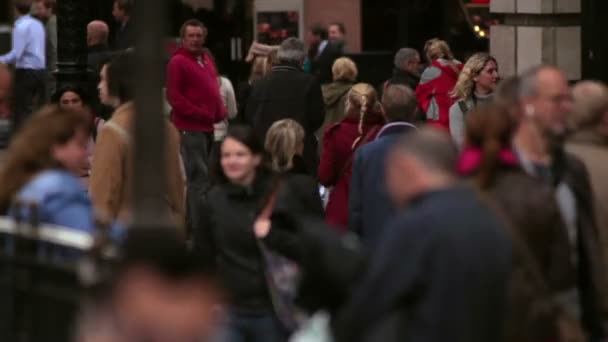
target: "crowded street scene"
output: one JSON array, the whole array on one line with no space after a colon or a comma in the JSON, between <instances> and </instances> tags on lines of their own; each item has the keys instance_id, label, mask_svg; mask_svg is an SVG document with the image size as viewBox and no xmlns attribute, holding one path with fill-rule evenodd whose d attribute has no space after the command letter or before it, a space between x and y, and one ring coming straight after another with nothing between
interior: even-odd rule
<instances>
[{"instance_id":1,"label":"crowded street scene","mask_svg":"<svg viewBox=\"0 0 608 342\"><path fill-rule=\"evenodd\" d=\"M6 0L0 6L0 342L608 342L608 180L608 38L603 35L602 19L608 18L608 3L604 0Z\"/></svg>"}]
</instances>

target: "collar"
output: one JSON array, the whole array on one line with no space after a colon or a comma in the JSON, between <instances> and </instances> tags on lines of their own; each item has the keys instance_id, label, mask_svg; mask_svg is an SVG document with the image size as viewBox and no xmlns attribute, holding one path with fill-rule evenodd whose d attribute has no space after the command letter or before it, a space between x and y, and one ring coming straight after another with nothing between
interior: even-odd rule
<instances>
[{"instance_id":1,"label":"collar","mask_svg":"<svg viewBox=\"0 0 608 342\"><path fill-rule=\"evenodd\" d=\"M319 54L325 49L328 44L328 41L326 40L324 40L320 42L318 48L318 54Z\"/></svg>"},{"instance_id":2,"label":"collar","mask_svg":"<svg viewBox=\"0 0 608 342\"><path fill-rule=\"evenodd\" d=\"M605 136L596 130L592 128L593 129L587 129L579 131L573 134L570 140L573 143L578 143L595 145L602 146L608 146L608 136Z\"/></svg>"},{"instance_id":3,"label":"collar","mask_svg":"<svg viewBox=\"0 0 608 342\"><path fill-rule=\"evenodd\" d=\"M479 148L469 147L462 152L458 161L457 167L458 173L465 176L477 171L483 162L483 151ZM519 166L519 162L517 154L510 148L502 148L498 153L498 162L501 166L514 168Z\"/></svg>"},{"instance_id":4,"label":"collar","mask_svg":"<svg viewBox=\"0 0 608 342\"><path fill-rule=\"evenodd\" d=\"M96 45L92 45L88 46L88 50L91 52L104 51L109 50L109 47L105 44L94 44Z\"/></svg>"},{"instance_id":5,"label":"collar","mask_svg":"<svg viewBox=\"0 0 608 342\"><path fill-rule=\"evenodd\" d=\"M405 70L395 67L394 66L393 72L393 76L396 77L401 77L410 78L416 80L420 80L420 76L417 75Z\"/></svg>"},{"instance_id":6,"label":"collar","mask_svg":"<svg viewBox=\"0 0 608 342\"><path fill-rule=\"evenodd\" d=\"M409 130L417 130L416 126L410 123L406 122L392 122L382 127L382 128L377 135L375 141L385 136L400 134L408 131Z\"/></svg>"},{"instance_id":7,"label":"collar","mask_svg":"<svg viewBox=\"0 0 608 342\"><path fill-rule=\"evenodd\" d=\"M290 71L301 72L303 71L301 67L295 63L285 63L283 62L280 64L272 67L272 71Z\"/></svg>"},{"instance_id":8,"label":"collar","mask_svg":"<svg viewBox=\"0 0 608 342\"><path fill-rule=\"evenodd\" d=\"M34 18L31 14L26 14L21 16L16 20L16 22L15 23L25 20L35 19Z\"/></svg>"}]
</instances>

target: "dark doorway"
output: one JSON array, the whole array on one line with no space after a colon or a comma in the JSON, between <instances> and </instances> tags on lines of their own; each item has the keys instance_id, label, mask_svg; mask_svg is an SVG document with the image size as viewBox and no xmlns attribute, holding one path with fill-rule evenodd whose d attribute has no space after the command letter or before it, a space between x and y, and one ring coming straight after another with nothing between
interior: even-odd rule
<instances>
[{"instance_id":1,"label":"dark doorway","mask_svg":"<svg viewBox=\"0 0 608 342\"><path fill-rule=\"evenodd\" d=\"M582 0L582 7L582 75L584 79L593 79L608 82L608 37L605 33L605 19L608 15L608 1L604 0Z\"/></svg>"},{"instance_id":2,"label":"dark doorway","mask_svg":"<svg viewBox=\"0 0 608 342\"><path fill-rule=\"evenodd\" d=\"M457 58L464 58L472 50L476 50L477 39L468 23L465 11L458 0L362 0L362 42L364 51L395 51L399 48L407 46L422 50L426 41L432 38L440 38L449 42Z\"/></svg>"}]
</instances>

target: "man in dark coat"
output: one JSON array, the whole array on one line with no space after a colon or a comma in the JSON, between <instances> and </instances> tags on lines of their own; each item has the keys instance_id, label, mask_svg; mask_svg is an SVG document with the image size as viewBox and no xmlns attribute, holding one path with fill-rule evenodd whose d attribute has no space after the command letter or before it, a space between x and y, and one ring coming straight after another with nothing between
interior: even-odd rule
<instances>
[{"instance_id":1,"label":"man in dark coat","mask_svg":"<svg viewBox=\"0 0 608 342\"><path fill-rule=\"evenodd\" d=\"M413 90L415 90L420 81L421 61L420 55L417 50L410 48L402 48L396 53L394 61L394 68L392 77L385 83L385 86L392 84L399 84L407 86Z\"/></svg>"},{"instance_id":2,"label":"man in dark coat","mask_svg":"<svg viewBox=\"0 0 608 342\"><path fill-rule=\"evenodd\" d=\"M321 88L315 77L305 73L301 69L306 53L304 43L295 38L288 38L281 45L277 54L279 64L274 67L269 75L260 80L253 83L245 115L247 121L254 129L259 139L264 142L268 130L274 122L287 118L295 120L306 130L303 155L308 170L318 170L317 142L314 134L319 128L323 122L324 114L324 106Z\"/></svg>"},{"instance_id":3,"label":"man in dark coat","mask_svg":"<svg viewBox=\"0 0 608 342\"><path fill-rule=\"evenodd\" d=\"M416 129L413 123L417 106L414 91L403 85L391 85L386 88L382 99L382 103L389 123L383 127L374 141L361 147L357 152L354 160L349 199L349 229L360 237L364 245L368 248L372 248L373 244L381 236L386 224L395 214L397 210L389 196L385 180L386 166L386 158L391 147L396 143L400 136Z\"/></svg>"},{"instance_id":4,"label":"man in dark coat","mask_svg":"<svg viewBox=\"0 0 608 342\"><path fill-rule=\"evenodd\" d=\"M109 61L111 54L108 44L109 28L105 22L98 20L90 22L87 26L87 36L88 56L87 60L88 66L94 74L94 78L99 78L99 74L103 65Z\"/></svg>"},{"instance_id":5,"label":"man in dark coat","mask_svg":"<svg viewBox=\"0 0 608 342\"><path fill-rule=\"evenodd\" d=\"M593 204L593 192L586 167L580 160L565 151L564 142L568 125L568 116L572 111L572 97L567 79L561 70L550 66L539 66L522 74L519 87L519 107L525 110L520 116L519 128L514 138L514 144L520 163L526 172L554 186L556 199L570 239L570 252L576 263L578 279L577 286L564 296L564 306L571 314L579 316L590 341L605 340L608 336L607 322L608 313L604 259L596 223Z\"/></svg>"},{"instance_id":6,"label":"man in dark coat","mask_svg":"<svg viewBox=\"0 0 608 342\"><path fill-rule=\"evenodd\" d=\"M118 24L118 29L117 27L114 43L114 50L123 50L135 47L135 36L133 31L131 14L134 4L134 0L115 0L112 13Z\"/></svg>"},{"instance_id":7,"label":"man in dark coat","mask_svg":"<svg viewBox=\"0 0 608 342\"><path fill-rule=\"evenodd\" d=\"M500 340L506 306L508 277L511 266L511 245L506 229L493 212L481 202L473 190L458 184L454 169L458 153L449 138L440 132L427 128L408 134L389 153L387 175L391 198L400 206L407 206L407 210L395 219L382 238L382 247L371 255L368 267L354 291L351 302L345 307L335 324L337 341L365 341L382 321L396 314L399 320L392 338L383 341L445 342L486 342Z\"/></svg>"}]
</instances>

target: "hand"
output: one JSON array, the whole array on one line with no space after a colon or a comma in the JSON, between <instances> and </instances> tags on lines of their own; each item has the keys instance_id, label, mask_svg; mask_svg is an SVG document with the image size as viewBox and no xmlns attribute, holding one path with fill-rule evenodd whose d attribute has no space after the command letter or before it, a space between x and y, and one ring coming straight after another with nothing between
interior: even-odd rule
<instances>
[{"instance_id":1,"label":"hand","mask_svg":"<svg viewBox=\"0 0 608 342\"><path fill-rule=\"evenodd\" d=\"M258 219L254 224L254 230L255 234L258 239L262 239L266 237L270 231L272 225L270 220L268 219Z\"/></svg>"}]
</instances>

